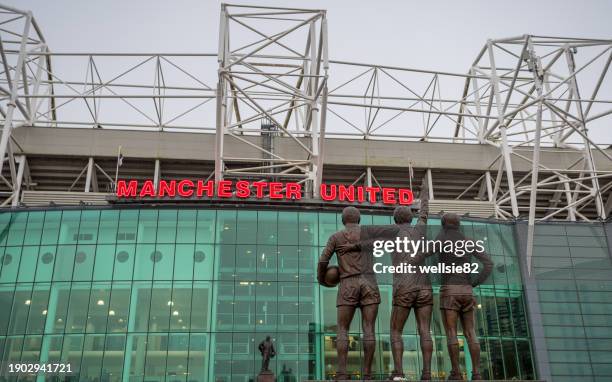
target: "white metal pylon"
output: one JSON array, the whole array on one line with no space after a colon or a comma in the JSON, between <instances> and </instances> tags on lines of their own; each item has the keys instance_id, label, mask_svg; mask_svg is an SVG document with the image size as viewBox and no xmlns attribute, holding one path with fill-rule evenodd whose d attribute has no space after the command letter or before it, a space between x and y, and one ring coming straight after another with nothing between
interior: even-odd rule
<instances>
[{"instance_id":1,"label":"white metal pylon","mask_svg":"<svg viewBox=\"0 0 612 382\"><path fill-rule=\"evenodd\" d=\"M323 138L325 134L328 68L326 11L288 8L276 8L222 4L219 34L217 103L216 114L215 175L217 181L224 178L289 179L304 184L309 195L315 196L322 178L323 152ZM241 149L231 153L226 150L226 143L230 140ZM277 147L274 143L280 136L290 147ZM240 38L230 38L233 29L241 29Z\"/></svg>"}]
</instances>

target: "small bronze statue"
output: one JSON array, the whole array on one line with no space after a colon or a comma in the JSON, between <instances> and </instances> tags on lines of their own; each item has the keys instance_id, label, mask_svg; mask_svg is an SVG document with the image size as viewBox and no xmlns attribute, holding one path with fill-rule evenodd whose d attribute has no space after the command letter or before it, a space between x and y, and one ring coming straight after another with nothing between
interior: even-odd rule
<instances>
[{"instance_id":1,"label":"small bronze statue","mask_svg":"<svg viewBox=\"0 0 612 382\"><path fill-rule=\"evenodd\" d=\"M442 274L442 283L440 291L440 306L447 339L447 344L452 368L448 380L463 380L459 366L460 350L457 335L457 320L461 320L464 335L467 341L472 364L472 380L481 380L480 370L480 346L475 330L475 314L476 300L473 294L473 288L485 281L492 271L493 263L484 252L473 251L460 256L454 253L447 253L443 252L439 254L439 260L446 265L462 266L467 263L471 263L472 255L483 264L483 269L473 281L468 273L455 272ZM436 239L442 242L450 241L454 242L466 240L465 235L459 230L460 220L458 214L448 213L442 216L442 230Z\"/></svg>"},{"instance_id":2,"label":"small bronze statue","mask_svg":"<svg viewBox=\"0 0 612 382\"><path fill-rule=\"evenodd\" d=\"M266 339L259 344L258 348L261 354L262 358L262 362L261 371L260 375L268 372L267 374L273 374L269 369L269 363L271 359L275 357L276 353L273 342L271 340L270 336L266 336Z\"/></svg>"}]
</instances>

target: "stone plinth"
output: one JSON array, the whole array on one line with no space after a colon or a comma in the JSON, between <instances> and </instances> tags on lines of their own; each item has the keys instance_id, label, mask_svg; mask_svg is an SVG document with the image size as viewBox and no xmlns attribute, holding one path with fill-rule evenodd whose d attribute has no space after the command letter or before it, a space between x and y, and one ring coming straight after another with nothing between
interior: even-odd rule
<instances>
[{"instance_id":1,"label":"stone plinth","mask_svg":"<svg viewBox=\"0 0 612 382\"><path fill-rule=\"evenodd\" d=\"M257 382L275 382L275 377L273 372L269 370L265 371L261 371L257 377Z\"/></svg>"}]
</instances>

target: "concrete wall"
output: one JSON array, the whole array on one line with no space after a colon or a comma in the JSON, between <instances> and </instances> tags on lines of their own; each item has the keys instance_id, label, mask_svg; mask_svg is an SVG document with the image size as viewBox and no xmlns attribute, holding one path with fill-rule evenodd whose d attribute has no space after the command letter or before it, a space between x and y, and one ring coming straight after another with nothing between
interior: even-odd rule
<instances>
[{"instance_id":1,"label":"concrete wall","mask_svg":"<svg viewBox=\"0 0 612 382\"><path fill-rule=\"evenodd\" d=\"M106 157L116 156L120 144L125 155L134 158L149 158L191 160L214 160L214 135L202 133L139 131L96 129L80 129L29 127L19 127L12 134L25 155L60 155ZM495 147L487 145L379 140L364 140L328 138L325 143L325 163L333 165L403 167L410 161L415 168L478 170L487 170L499 155L499 150ZM574 151L558 149L548 149L540 155L542 164L553 169L561 169L569 166L579 158L580 154ZM258 150L227 135L224 156L235 157L257 158L262 155ZM304 152L292 138L278 137L275 146L281 156L296 159L304 159ZM612 163L606 159L598 152L593 152L600 170L612 170ZM528 171L532 168L529 162L516 157L512 160L515 171ZM527 157L531 157L530 148L514 150ZM252 136L244 136L248 141L259 143L260 137Z\"/></svg>"}]
</instances>

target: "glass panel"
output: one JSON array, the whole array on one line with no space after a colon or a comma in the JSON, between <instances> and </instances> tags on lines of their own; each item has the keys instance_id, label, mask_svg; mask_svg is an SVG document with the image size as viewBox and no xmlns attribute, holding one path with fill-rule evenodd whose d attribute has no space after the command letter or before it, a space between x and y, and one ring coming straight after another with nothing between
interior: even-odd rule
<instances>
[{"instance_id":1,"label":"glass panel","mask_svg":"<svg viewBox=\"0 0 612 382\"><path fill-rule=\"evenodd\" d=\"M277 292L278 283L274 282L258 282L256 285L256 296L254 309L255 313L255 327L256 331L269 333L277 331L278 303L278 290ZM249 319L253 314L249 312ZM238 290L242 290L245 288L238 288ZM241 301L241 308L243 305Z\"/></svg>"},{"instance_id":2,"label":"glass panel","mask_svg":"<svg viewBox=\"0 0 612 382\"><path fill-rule=\"evenodd\" d=\"M87 323L87 315L90 301L91 283L73 283L70 292L70 298L68 306L65 330L69 333L84 333Z\"/></svg>"},{"instance_id":3,"label":"glass panel","mask_svg":"<svg viewBox=\"0 0 612 382\"><path fill-rule=\"evenodd\" d=\"M62 215L59 237L58 244L76 244L78 240L79 234L79 227L81 211L64 211Z\"/></svg>"},{"instance_id":4,"label":"glass panel","mask_svg":"<svg viewBox=\"0 0 612 382\"><path fill-rule=\"evenodd\" d=\"M41 246L39 251L38 264L37 264L35 280L37 282L48 282L52 280L52 276L57 253L57 247L53 246Z\"/></svg>"},{"instance_id":5,"label":"glass panel","mask_svg":"<svg viewBox=\"0 0 612 382\"><path fill-rule=\"evenodd\" d=\"M217 222L216 226L217 238L217 242L223 244L232 244L236 243L236 211L220 210L217 214Z\"/></svg>"},{"instance_id":6,"label":"glass panel","mask_svg":"<svg viewBox=\"0 0 612 382\"><path fill-rule=\"evenodd\" d=\"M147 231L139 232L138 220L139 216L139 211L135 210L122 210L119 217L119 224L116 233L116 238L111 242L124 243L136 243L137 236L154 241L155 239L155 227L152 228L154 232L150 233ZM156 218L155 221L149 224L156 224Z\"/></svg>"},{"instance_id":7,"label":"glass panel","mask_svg":"<svg viewBox=\"0 0 612 382\"><path fill-rule=\"evenodd\" d=\"M160 257L160 254L156 252L154 244L138 244L136 247L136 253L134 273L134 280L152 280L153 274L154 260Z\"/></svg>"},{"instance_id":8,"label":"glass panel","mask_svg":"<svg viewBox=\"0 0 612 382\"><path fill-rule=\"evenodd\" d=\"M42 235L41 244L55 244L58 242L60 223L62 211L47 211L45 214L43 229Z\"/></svg>"},{"instance_id":9,"label":"glass panel","mask_svg":"<svg viewBox=\"0 0 612 382\"><path fill-rule=\"evenodd\" d=\"M7 334L9 335L16 334L24 334L26 328L27 320L32 300L32 284L18 284L15 289L13 302Z\"/></svg>"},{"instance_id":10,"label":"glass panel","mask_svg":"<svg viewBox=\"0 0 612 382\"><path fill-rule=\"evenodd\" d=\"M61 359L61 354L62 346L64 341L62 335L56 335L50 336L48 335L43 337L43 343L41 349L41 362L46 362L59 363Z\"/></svg>"},{"instance_id":11,"label":"glass panel","mask_svg":"<svg viewBox=\"0 0 612 382\"><path fill-rule=\"evenodd\" d=\"M278 321L277 323L279 331L296 332L299 330L299 321L300 323L299 315L300 311L299 296L299 284L295 282L284 282L278 284L277 298L278 302ZM265 313L269 312L268 311L267 307Z\"/></svg>"},{"instance_id":12,"label":"glass panel","mask_svg":"<svg viewBox=\"0 0 612 382\"><path fill-rule=\"evenodd\" d=\"M159 214L157 226L157 243L173 243L176 241L177 229L177 210L160 210Z\"/></svg>"},{"instance_id":13,"label":"glass panel","mask_svg":"<svg viewBox=\"0 0 612 382\"><path fill-rule=\"evenodd\" d=\"M12 217L12 213L8 212L7 212L0 214L0 244L1 246L5 246L7 241L8 233L10 228L10 224Z\"/></svg>"},{"instance_id":14,"label":"glass panel","mask_svg":"<svg viewBox=\"0 0 612 382\"><path fill-rule=\"evenodd\" d=\"M56 259L54 265L53 277L53 281L69 281L72 279L73 269L77 259L80 263L83 260L81 255L77 258L75 258L76 252L76 245L61 245L57 247L57 252Z\"/></svg>"},{"instance_id":15,"label":"glass panel","mask_svg":"<svg viewBox=\"0 0 612 382\"><path fill-rule=\"evenodd\" d=\"M42 340L42 336L25 336L24 340L21 357L21 362L26 363L33 363L38 362L40 356L40 352Z\"/></svg>"},{"instance_id":16,"label":"glass panel","mask_svg":"<svg viewBox=\"0 0 612 382\"><path fill-rule=\"evenodd\" d=\"M296 282L299 278L300 262L302 254L299 247L295 246L279 246L277 252L278 252L278 279L281 281L291 281ZM262 266L258 268L258 274L264 272L260 272L260 268L263 268L262 271L267 271L262 265L275 265L273 264L266 264L261 262ZM260 280L263 280L264 275L258 275ZM277 270L273 269L273 270L276 275ZM274 280L274 278L269 278L269 280ZM303 257L311 255L307 254ZM267 270L269 274L271 270Z\"/></svg>"},{"instance_id":17,"label":"glass panel","mask_svg":"<svg viewBox=\"0 0 612 382\"><path fill-rule=\"evenodd\" d=\"M64 363L69 363L74 374L78 375L81 369L81 364L84 345L84 335L65 335L63 341L63 345L62 349L61 362Z\"/></svg>"},{"instance_id":18,"label":"glass panel","mask_svg":"<svg viewBox=\"0 0 612 382\"><path fill-rule=\"evenodd\" d=\"M194 282L193 287L193 291L191 305L191 331L209 331L209 320L211 305L212 287L210 282ZM229 314L226 314L221 317L223 325L224 324L232 321L232 313L230 310ZM221 312L223 308L217 306L218 312ZM186 296L187 292L185 290L184 295ZM228 296L223 296L225 300ZM232 306L231 302L228 306ZM220 293L218 298L221 298Z\"/></svg>"},{"instance_id":19,"label":"glass panel","mask_svg":"<svg viewBox=\"0 0 612 382\"><path fill-rule=\"evenodd\" d=\"M299 275L299 280L301 281L312 282L316 279L315 272L317 265L319 254L319 248L315 247L298 247Z\"/></svg>"},{"instance_id":20,"label":"glass panel","mask_svg":"<svg viewBox=\"0 0 612 382\"><path fill-rule=\"evenodd\" d=\"M149 380L150 379L164 380L166 374L165 370L168 350L168 334L161 334L153 333L148 335L147 340L145 366L144 368L145 372L145 379Z\"/></svg>"},{"instance_id":21,"label":"glass panel","mask_svg":"<svg viewBox=\"0 0 612 382\"><path fill-rule=\"evenodd\" d=\"M274 211L259 211L257 217L258 218L257 225L257 243L264 245L276 245L278 240L277 231L277 225L278 213Z\"/></svg>"},{"instance_id":22,"label":"glass panel","mask_svg":"<svg viewBox=\"0 0 612 382\"><path fill-rule=\"evenodd\" d=\"M255 329L256 317L255 313L256 309L256 295L257 283L240 281L235 283L235 295L233 304L234 318L234 323L233 330L245 332L253 331Z\"/></svg>"},{"instance_id":23,"label":"glass panel","mask_svg":"<svg viewBox=\"0 0 612 382\"><path fill-rule=\"evenodd\" d=\"M92 284L90 293L86 332L89 333L104 333L106 330L109 313L109 305L111 288L111 284L107 282L103 283L98 282Z\"/></svg>"},{"instance_id":24,"label":"glass panel","mask_svg":"<svg viewBox=\"0 0 612 382\"><path fill-rule=\"evenodd\" d=\"M195 243L196 228L197 210L179 210L177 219L176 240L177 243Z\"/></svg>"},{"instance_id":25,"label":"glass panel","mask_svg":"<svg viewBox=\"0 0 612 382\"><path fill-rule=\"evenodd\" d=\"M215 256L217 260L218 274L218 278L221 280L233 280L236 276L236 247L232 245L221 245L216 247Z\"/></svg>"},{"instance_id":26,"label":"glass panel","mask_svg":"<svg viewBox=\"0 0 612 382\"><path fill-rule=\"evenodd\" d=\"M256 211L238 211L237 218L237 232L236 243L241 244L255 244L257 241L258 220Z\"/></svg>"},{"instance_id":27,"label":"glass panel","mask_svg":"<svg viewBox=\"0 0 612 382\"><path fill-rule=\"evenodd\" d=\"M20 362L24 339L23 337L8 337L5 341L4 352L2 360L0 367L2 378L5 378L9 376L8 367L8 363L16 363ZM11 379L13 380L7 378L7 380L13 381L17 379Z\"/></svg>"},{"instance_id":28,"label":"glass panel","mask_svg":"<svg viewBox=\"0 0 612 382\"><path fill-rule=\"evenodd\" d=\"M82 358L80 369L80 380L97 380L100 378L102 366L105 341L105 335L88 335L84 337L84 342L82 352L88 356Z\"/></svg>"},{"instance_id":29,"label":"glass panel","mask_svg":"<svg viewBox=\"0 0 612 382\"><path fill-rule=\"evenodd\" d=\"M125 335L107 335L104 352L104 356L102 364L101 379L110 382L117 382L122 380L121 378L124 362L124 358L123 354L126 343L126 339Z\"/></svg>"},{"instance_id":30,"label":"glass panel","mask_svg":"<svg viewBox=\"0 0 612 382\"><path fill-rule=\"evenodd\" d=\"M129 331L146 332L149 326L149 316L151 304L152 288L151 282L135 282L132 287L136 297L135 301L131 300L132 302L133 311L130 311L130 323Z\"/></svg>"},{"instance_id":31,"label":"glass panel","mask_svg":"<svg viewBox=\"0 0 612 382\"><path fill-rule=\"evenodd\" d=\"M189 333L182 334L176 333L169 334L167 360L165 367L168 380L175 381L187 381L189 338Z\"/></svg>"},{"instance_id":32,"label":"glass panel","mask_svg":"<svg viewBox=\"0 0 612 382\"><path fill-rule=\"evenodd\" d=\"M77 242L82 245L91 244L96 244L98 237L98 232L100 219L100 215L101 211L93 210L84 210L81 214Z\"/></svg>"},{"instance_id":33,"label":"glass panel","mask_svg":"<svg viewBox=\"0 0 612 382\"><path fill-rule=\"evenodd\" d=\"M0 285L0 306L6 307L4 309L0 309L0 336L6 335L11 313L11 309L10 309L13 304L14 290L14 286L8 286Z\"/></svg>"},{"instance_id":34,"label":"glass panel","mask_svg":"<svg viewBox=\"0 0 612 382\"><path fill-rule=\"evenodd\" d=\"M196 243L214 243L216 235L216 210L201 210L197 212L196 237Z\"/></svg>"},{"instance_id":35,"label":"glass panel","mask_svg":"<svg viewBox=\"0 0 612 382\"><path fill-rule=\"evenodd\" d=\"M299 212L299 244L303 246L319 245L318 234L318 218L317 213L303 212Z\"/></svg>"},{"instance_id":36,"label":"glass panel","mask_svg":"<svg viewBox=\"0 0 612 382\"><path fill-rule=\"evenodd\" d=\"M154 280L171 280L173 275L175 250L174 245L168 244L157 244L155 250L155 254L152 259L154 266Z\"/></svg>"},{"instance_id":37,"label":"glass panel","mask_svg":"<svg viewBox=\"0 0 612 382\"><path fill-rule=\"evenodd\" d=\"M119 224L119 211L100 211L100 219L98 231L98 244L108 244L115 243L118 237L117 232Z\"/></svg>"},{"instance_id":38,"label":"glass panel","mask_svg":"<svg viewBox=\"0 0 612 382\"><path fill-rule=\"evenodd\" d=\"M130 380L143 380L145 369L145 363L147 343L147 334L128 334L126 345L126 357L128 357L129 373Z\"/></svg>"},{"instance_id":39,"label":"glass panel","mask_svg":"<svg viewBox=\"0 0 612 382\"><path fill-rule=\"evenodd\" d=\"M98 245L96 249L95 262L93 275L93 279L97 281L112 280L113 269L115 253L115 245Z\"/></svg>"},{"instance_id":40,"label":"glass panel","mask_svg":"<svg viewBox=\"0 0 612 382\"><path fill-rule=\"evenodd\" d=\"M189 350L188 369L190 382L203 382L208 380L208 373L209 357L207 335L205 334L197 334L193 333L190 335Z\"/></svg>"},{"instance_id":41,"label":"glass panel","mask_svg":"<svg viewBox=\"0 0 612 382\"><path fill-rule=\"evenodd\" d=\"M22 257L22 249L19 247L8 247L0 250L4 252L1 259L0 283L14 283L18 276L18 269L22 261L24 265L24 271L19 274L20 281L33 281L36 262L38 251L38 247L27 247L23 250L24 254ZM27 269L28 265L32 268Z\"/></svg>"},{"instance_id":42,"label":"glass panel","mask_svg":"<svg viewBox=\"0 0 612 382\"><path fill-rule=\"evenodd\" d=\"M216 306L216 315L215 317L216 321L215 326L218 331L232 331L234 320L234 281L221 281L215 283L217 299ZM193 318L192 323L196 322Z\"/></svg>"},{"instance_id":43,"label":"glass panel","mask_svg":"<svg viewBox=\"0 0 612 382\"><path fill-rule=\"evenodd\" d=\"M24 212L20 213L13 213L8 233L7 246L22 245L24 240L24 236L26 229L26 225L28 218L28 212Z\"/></svg>"},{"instance_id":44,"label":"glass panel","mask_svg":"<svg viewBox=\"0 0 612 382\"><path fill-rule=\"evenodd\" d=\"M107 327L107 332L126 332L128 323L131 293L131 284L128 282L114 282L112 285L108 314Z\"/></svg>"},{"instance_id":45,"label":"glass panel","mask_svg":"<svg viewBox=\"0 0 612 382\"><path fill-rule=\"evenodd\" d=\"M53 283L50 289L49 302L48 307L45 307L42 311L36 312L30 312L30 315L36 313L46 317L45 328L45 333L64 333L67 323L69 325L67 313L70 300L70 292L71 284L67 282L63 283Z\"/></svg>"},{"instance_id":46,"label":"glass panel","mask_svg":"<svg viewBox=\"0 0 612 382\"><path fill-rule=\"evenodd\" d=\"M136 248L136 246L132 244L119 244L115 247L113 256L114 258L113 280L125 280L123 281L131 280L133 277ZM108 259L109 263L113 262L111 259Z\"/></svg>"},{"instance_id":47,"label":"glass panel","mask_svg":"<svg viewBox=\"0 0 612 382\"><path fill-rule=\"evenodd\" d=\"M153 284L153 289L151 292L151 298L149 318L149 326L148 330L151 332L167 332L169 329L169 325L171 313L173 317L178 317L187 313L183 312L179 312L177 308L174 308L170 302L172 301L172 286L170 282L157 282Z\"/></svg>"},{"instance_id":48,"label":"glass panel","mask_svg":"<svg viewBox=\"0 0 612 382\"><path fill-rule=\"evenodd\" d=\"M192 256L194 261L193 272L193 279L198 280L213 280L221 271L215 271L215 258L217 255L215 252L215 247L211 244L196 244L194 250L190 256ZM233 261L234 255L228 247L226 252L225 246L220 247L225 251L224 256L229 257L230 264ZM192 269L188 267L184 270L187 272Z\"/></svg>"},{"instance_id":49,"label":"glass panel","mask_svg":"<svg viewBox=\"0 0 612 382\"><path fill-rule=\"evenodd\" d=\"M192 310L192 306L197 309L197 306L192 305L192 298L198 299L197 294L192 297L192 282L176 282L173 284L171 300L168 303L172 310L178 312L176 315L172 314L170 318L170 331L184 332L188 332L190 328L191 320L193 315ZM197 293L202 293L202 290L198 290ZM200 321L199 317L195 320ZM208 304L203 308L206 309Z\"/></svg>"},{"instance_id":50,"label":"glass panel","mask_svg":"<svg viewBox=\"0 0 612 382\"><path fill-rule=\"evenodd\" d=\"M93 272L95 261L95 254L96 246L92 245L78 245L76 248L75 261L73 274L72 279L76 281L86 281L91 280L93 276Z\"/></svg>"},{"instance_id":51,"label":"glass panel","mask_svg":"<svg viewBox=\"0 0 612 382\"><path fill-rule=\"evenodd\" d=\"M175 251L175 262L173 280L191 280L194 276L194 266L196 259L195 248L194 244L177 244ZM203 251L197 255L197 261L200 263L206 260L206 255Z\"/></svg>"},{"instance_id":52,"label":"glass panel","mask_svg":"<svg viewBox=\"0 0 612 382\"><path fill-rule=\"evenodd\" d=\"M514 343L514 341L510 340L504 340L502 341L505 371L505 379L519 379L519 371L517 365L517 355Z\"/></svg>"},{"instance_id":53,"label":"glass panel","mask_svg":"<svg viewBox=\"0 0 612 382\"><path fill-rule=\"evenodd\" d=\"M278 245L294 245L298 244L298 212L284 212L279 212L278 221Z\"/></svg>"},{"instance_id":54,"label":"glass panel","mask_svg":"<svg viewBox=\"0 0 612 382\"><path fill-rule=\"evenodd\" d=\"M319 244L322 246L326 244L328 239L333 233L337 231L337 215L333 213L319 213ZM289 244L294 244L293 242Z\"/></svg>"},{"instance_id":55,"label":"glass panel","mask_svg":"<svg viewBox=\"0 0 612 382\"><path fill-rule=\"evenodd\" d=\"M45 284L39 283L34 286L32 292L27 326L26 333L31 334L40 334L44 333L48 307L50 291L50 284Z\"/></svg>"},{"instance_id":56,"label":"glass panel","mask_svg":"<svg viewBox=\"0 0 612 382\"><path fill-rule=\"evenodd\" d=\"M257 246L257 253L255 258L257 274L257 280L262 281L276 281L278 273L278 259L280 250L275 246ZM237 254L237 263L241 257L239 251ZM291 269L287 269L287 273L291 273Z\"/></svg>"},{"instance_id":57,"label":"glass panel","mask_svg":"<svg viewBox=\"0 0 612 382\"><path fill-rule=\"evenodd\" d=\"M159 212L156 210L141 210L139 215L138 226L138 243L156 243L158 220L158 216ZM159 240L163 240L161 236ZM123 220L123 213L122 218Z\"/></svg>"}]
</instances>

